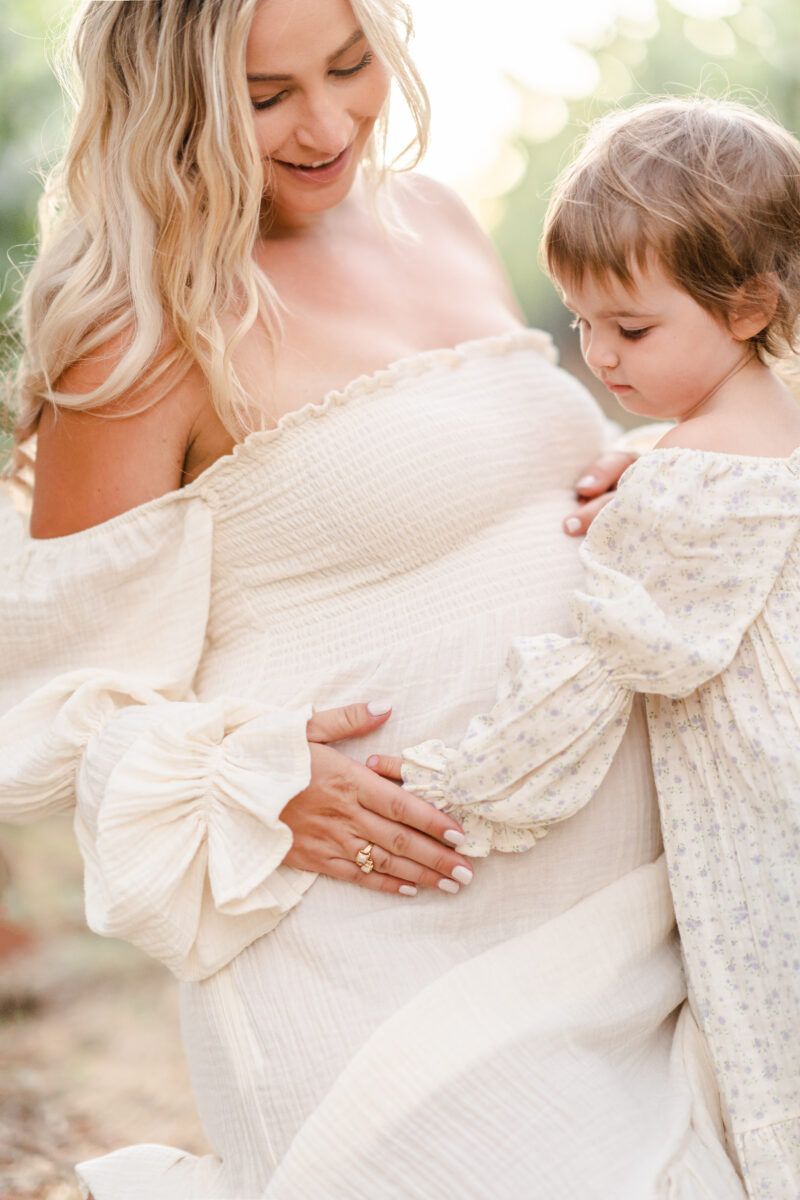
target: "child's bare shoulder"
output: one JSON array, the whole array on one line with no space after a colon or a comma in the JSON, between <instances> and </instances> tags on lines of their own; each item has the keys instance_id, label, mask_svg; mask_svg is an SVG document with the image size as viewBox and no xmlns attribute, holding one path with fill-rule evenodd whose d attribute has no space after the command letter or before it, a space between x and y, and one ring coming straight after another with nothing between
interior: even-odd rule
<instances>
[{"instance_id":1,"label":"child's bare shoulder","mask_svg":"<svg viewBox=\"0 0 800 1200\"><path fill-rule=\"evenodd\" d=\"M776 458L787 457L800 445L800 406L793 401L790 406L766 413L757 406L748 411L740 412L735 421L714 412L680 422L668 431L656 444L656 449L681 448L735 455Z\"/></svg>"}]
</instances>

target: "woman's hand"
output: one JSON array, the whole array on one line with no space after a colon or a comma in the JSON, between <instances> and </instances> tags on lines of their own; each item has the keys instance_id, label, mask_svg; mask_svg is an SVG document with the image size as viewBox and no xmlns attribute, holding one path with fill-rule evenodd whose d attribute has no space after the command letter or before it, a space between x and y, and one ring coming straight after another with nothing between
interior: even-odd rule
<instances>
[{"instance_id":1,"label":"woman's hand","mask_svg":"<svg viewBox=\"0 0 800 1200\"><path fill-rule=\"evenodd\" d=\"M565 532L572 536L583 536L599 511L613 498L615 488L622 474L636 459L636 454L625 451L610 450L599 457L576 482L575 488L580 507L565 518L563 525Z\"/></svg>"},{"instance_id":2,"label":"woman's hand","mask_svg":"<svg viewBox=\"0 0 800 1200\"><path fill-rule=\"evenodd\" d=\"M369 733L385 722L390 712L372 714L364 703L314 714L307 726L311 760L311 779L307 788L292 799L281 813L281 820L293 831L293 846L284 861L287 865L355 883L373 890L414 895L418 886L435 887L452 894L471 881L473 872L467 860L448 847L463 841L463 832L454 820L394 783L384 779L326 743ZM366 846L375 868L367 874L355 860Z\"/></svg>"}]
</instances>

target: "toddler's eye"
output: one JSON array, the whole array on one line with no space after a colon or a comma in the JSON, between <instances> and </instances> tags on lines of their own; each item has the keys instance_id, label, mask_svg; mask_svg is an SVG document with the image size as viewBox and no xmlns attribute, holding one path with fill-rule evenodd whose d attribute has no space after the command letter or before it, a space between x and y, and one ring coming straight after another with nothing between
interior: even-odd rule
<instances>
[{"instance_id":1,"label":"toddler's eye","mask_svg":"<svg viewBox=\"0 0 800 1200\"><path fill-rule=\"evenodd\" d=\"M570 328L574 330L580 330L584 327L586 323L582 317L575 316L570 324Z\"/></svg>"},{"instance_id":2,"label":"toddler's eye","mask_svg":"<svg viewBox=\"0 0 800 1200\"><path fill-rule=\"evenodd\" d=\"M649 332L650 327L644 327L637 329L626 329L620 328L620 333L623 338L629 340L636 340L640 339Z\"/></svg>"}]
</instances>

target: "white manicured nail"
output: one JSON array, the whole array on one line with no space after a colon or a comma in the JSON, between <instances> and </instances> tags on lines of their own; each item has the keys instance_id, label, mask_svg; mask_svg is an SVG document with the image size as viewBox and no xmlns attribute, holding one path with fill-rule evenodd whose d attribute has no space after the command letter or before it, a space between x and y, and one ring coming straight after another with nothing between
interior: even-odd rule
<instances>
[{"instance_id":1,"label":"white manicured nail","mask_svg":"<svg viewBox=\"0 0 800 1200\"><path fill-rule=\"evenodd\" d=\"M400 894L407 896L413 896L417 895L417 888L412 885L402 885L398 890Z\"/></svg>"},{"instance_id":2,"label":"white manicured nail","mask_svg":"<svg viewBox=\"0 0 800 1200\"><path fill-rule=\"evenodd\" d=\"M600 486L597 479L594 475L588 474L578 479L575 485L576 490L590 490Z\"/></svg>"},{"instance_id":3,"label":"white manicured nail","mask_svg":"<svg viewBox=\"0 0 800 1200\"><path fill-rule=\"evenodd\" d=\"M465 866L459 865L454 868L451 874L453 878L461 884L467 885L471 883L473 878L473 874L471 870Z\"/></svg>"},{"instance_id":4,"label":"white manicured nail","mask_svg":"<svg viewBox=\"0 0 800 1200\"><path fill-rule=\"evenodd\" d=\"M438 888L443 891L452 894L456 894L460 891L458 883L445 879L441 879L438 883Z\"/></svg>"},{"instance_id":5,"label":"white manicured nail","mask_svg":"<svg viewBox=\"0 0 800 1200\"><path fill-rule=\"evenodd\" d=\"M465 840L465 835L461 831L452 829L445 831L442 835L442 839L454 846L460 845Z\"/></svg>"},{"instance_id":6,"label":"white manicured nail","mask_svg":"<svg viewBox=\"0 0 800 1200\"><path fill-rule=\"evenodd\" d=\"M580 519L576 517L569 517L564 522L564 527L567 532L572 534L580 531L582 527L582 523Z\"/></svg>"},{"instance_id":7,"label":"white manicured nail","mask_svg":"<svg viewBox=\"0 0 800 1200\"><path fill-rule=\"evenodd\" d=\"M383 715L390 711L392 707L391 703L380 701L372 701L367 704L367 708L370 714L374 716Z\"/></svg>"}]
</instances>

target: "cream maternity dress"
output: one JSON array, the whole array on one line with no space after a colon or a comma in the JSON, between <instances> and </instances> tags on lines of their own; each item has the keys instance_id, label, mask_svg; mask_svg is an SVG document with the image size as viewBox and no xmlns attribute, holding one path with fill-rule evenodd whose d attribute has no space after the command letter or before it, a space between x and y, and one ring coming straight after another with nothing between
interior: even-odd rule
<instances>
[{"instance_id":1,"label":"cream maternity dress","mask_svg":"<svg viewBox=\"0 0 800 1200\"><path fill-rule=\"evenodd\" d=\"M595 801L527 854L491 854L456 898L428 890L411 899L383 895L281 866L290 840L279 811L309 778L304 729L309 711L360 699L392 701L393 717L379 733L345 748L359 757L437 736L452 742L491 701L511 639L538 629L570 634L567 594L582 581L577 547L560 529L575 477L606 443L606 423L585 390L554 367L548 341L540 332L520 331L410 358L284 418L275 431L256 434L185 488L74 536L33 543L10 516L4 521L0 749L0 815L21 821L72 807L86 867L86 917L98 932L126 938L163 961L182 979L183 1030L200 1114L215 1155L199 1159L157 1144L128 1148L78 1168L97 1200L432 1200L442 1197L475 1200L740 1200L741 1184L723 1149L718 1102L705 1046L688 1012L642 717L638 708Z\"/></svg>"}]
</instances>

